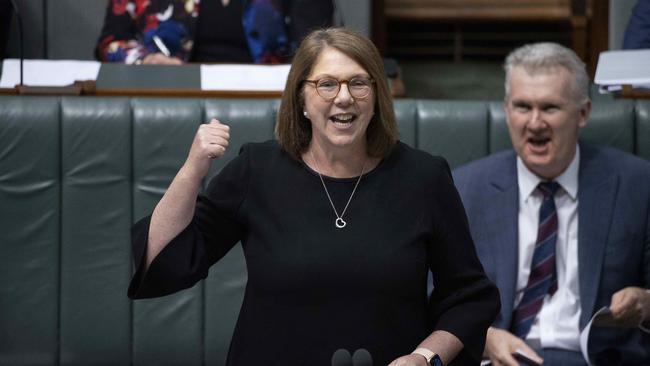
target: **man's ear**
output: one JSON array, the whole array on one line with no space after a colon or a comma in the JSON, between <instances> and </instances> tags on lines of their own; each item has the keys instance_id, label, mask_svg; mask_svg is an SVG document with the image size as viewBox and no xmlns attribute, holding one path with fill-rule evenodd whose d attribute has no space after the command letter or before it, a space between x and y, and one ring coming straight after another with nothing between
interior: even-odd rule
<instances>
[{"instance_id":1,"label":"man's ear","mask_svg":"<svg viewBox=\"0 0 650 366\"><path fill-rule=\"evenodd\" d=\"M509 116L508 112L509 108L509 100L506 95L502 103L502 106L504 113L506 121L506 124L509 125Z\"/></svg>"},{"instance_id":2,"label":"man's ear","mask_svg":"<svg viewBox=\"0 0 650 366\"><path fill-rule=\"evenodd\" d=\"M587 101L583 103L581 107L579 113L580 113L580 117L579 125L578 123L579 128L583 128L587 126L590 115L592 108L592 104L591 100L587 100Z\"/></svg>"}]
</instances>

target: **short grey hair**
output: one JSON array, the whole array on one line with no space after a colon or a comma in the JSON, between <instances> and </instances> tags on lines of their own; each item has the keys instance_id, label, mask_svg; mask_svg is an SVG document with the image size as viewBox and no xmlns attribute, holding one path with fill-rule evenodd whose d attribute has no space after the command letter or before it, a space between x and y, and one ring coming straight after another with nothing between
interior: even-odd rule
<instances>
[{"instance_id":1,"label":"short grey hair","mask_svg":"<svg viewBox=\"0 0 650 366\"><path fill-rule=\"evenodd\" d=\"M533 74L540 72L546 72L557 67L563 67L567 69L572 78L571 83L572 95L574 96L577 103L584 103L589 101L589 77L586 71L585 63L581 61L574 51L556 43L546 42L525 45L514 50L507 56L504 65L504 69L506 73L505 84L505 90L506 100L509 96L510 88L509 83L512 70L517 67L523 67L528 73Z\"/></svg>"}]
</instances>

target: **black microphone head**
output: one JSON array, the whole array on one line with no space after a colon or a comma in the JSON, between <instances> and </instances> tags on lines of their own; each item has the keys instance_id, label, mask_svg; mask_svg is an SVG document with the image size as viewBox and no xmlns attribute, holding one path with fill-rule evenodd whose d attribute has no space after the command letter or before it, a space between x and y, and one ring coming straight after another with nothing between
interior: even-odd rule
<instances>
[{"instance_id":1,"label":"black microphone head","mask_svg":"<svg viewBox=\"0 0 650 366\"><path fill-rule=\"evenodd\" d=\"M337 349L333 354L331 360L331 366L352 366L352 359L351 355L349 351L345 349Z\"/></svg>"},{"instance_id":2,"label":"black microphone head","mask_svg":"<svg viewBox=\"0 0 650 366\"><path fill-rule=\"evenodd\" d=\"M373 366L373 362L370 352L365 349L362 348L355 351L352 357L353 366Z\"/></svg>"}]
</instances>

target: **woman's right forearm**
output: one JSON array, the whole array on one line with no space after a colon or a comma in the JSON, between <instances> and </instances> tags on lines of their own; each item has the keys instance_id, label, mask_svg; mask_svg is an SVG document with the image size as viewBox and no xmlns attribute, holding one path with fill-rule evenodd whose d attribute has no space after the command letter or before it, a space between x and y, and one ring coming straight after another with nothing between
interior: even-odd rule
<instances>
[{"instance_id":1,"label":"woman's right forearm","mask_svg":"<svg viewBox=\"0 0 650 366\"><path fill-rule=\"evenodd\" d=\"M229 141L229 126L222 124L216 119L212 119L210 123L200 125L195 136L186 161L155 208L151 218L146 254L146 270L153 260L165 247L173 239L191 223L194 213L198 194L201 188L202 180L207 176L213 159L221 158L225 154Z\"/></svg>"},{"instance_id":2,"label":"woman's right forearm","mask_svg":"<svg viewBox=\"0 0 650 366\"><path fill-rule=\"evenodd\" d=\"M196 203L196 199L200 190L203 176L195 173L185 165L179 171L167 190L155 208L151 218L146 255L146 267L147 269L155 257L164 249L167 244L189 225L192 219L194 212Z\"/></svg>"}]
</instances>

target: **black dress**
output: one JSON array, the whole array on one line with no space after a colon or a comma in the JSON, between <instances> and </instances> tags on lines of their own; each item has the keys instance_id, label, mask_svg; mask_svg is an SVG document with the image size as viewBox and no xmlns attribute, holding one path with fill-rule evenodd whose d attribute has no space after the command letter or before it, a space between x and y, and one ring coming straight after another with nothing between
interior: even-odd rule
<instances>
[{"instance_id":1,"label":"black dress","mask_svg":"<svg viewBox=\"0 0 650 366\"><path fill-rule=\"evenodd\" d=\"M343 230L334 226L335 217L318 175L304 164L289 157L274 141L258 144L250 144L212 180L204 196L199 197L195 216L190 225L159 254L143 278L142 267L149 217L136 224L134 242L135 259L138 266L129 290L129 297L136 298L162 296L191 286L207 276L209 267L241 240L247 264L248 278L243 304L231 343L228 365L258 365L263 354L265 365L330 365L331 356L338 348L370 350L375 365L386 365L399 356L408 354L435 329L447 330L458 337L465 346L460 358L478 361L483 350L485 333L499 309L498 291L485 275L475 252L464 211L445 160L398 143L393 152L372 171L363 176L344 217L348 224ZM339 179L324 177L337 210L341 213L357 179ZM427 299L427 272L431 269L436 289L431 299Z\"/></svg>"}]
</instances>

